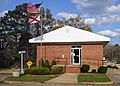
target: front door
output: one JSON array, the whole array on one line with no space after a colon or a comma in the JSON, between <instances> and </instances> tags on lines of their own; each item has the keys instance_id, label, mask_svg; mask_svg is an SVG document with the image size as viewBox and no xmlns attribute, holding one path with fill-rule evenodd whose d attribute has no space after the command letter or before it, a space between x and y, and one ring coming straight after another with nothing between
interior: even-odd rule
<instances>
[{"instance_id":1,"label":"front door","mask_svg":"<svg viewBox=\"0 0 120 86\"><path fill-rule=\"evenodd\" d=\"M72 48L71 51L71 63L73 64L77 64L75 65L80 64L81 64L81 48Z\"/></svg>"}]
</instances>

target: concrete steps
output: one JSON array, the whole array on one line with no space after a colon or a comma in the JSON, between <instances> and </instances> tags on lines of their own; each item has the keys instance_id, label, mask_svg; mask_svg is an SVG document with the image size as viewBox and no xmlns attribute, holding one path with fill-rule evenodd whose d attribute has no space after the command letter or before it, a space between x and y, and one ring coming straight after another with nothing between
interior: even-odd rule
<instances>
[{"instance_id":1,"label":"concrete steps","mask_svg":"<svg viewBox=\"0 0 120 86\"><path fill-rule=\"evenodd\" d=\"M80 73L80 65L55 65L52 67L63 67L66 74L67 73Z\"/></svg>"}]
</instances>

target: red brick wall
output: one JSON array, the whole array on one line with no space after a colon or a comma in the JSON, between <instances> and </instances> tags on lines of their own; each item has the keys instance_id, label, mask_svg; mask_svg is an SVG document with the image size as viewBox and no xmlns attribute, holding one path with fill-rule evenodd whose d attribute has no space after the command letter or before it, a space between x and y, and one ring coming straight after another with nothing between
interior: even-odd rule
<instances>
[{"instance_id":1,"label":"red brick wall","mask_svg":"<svg viewBox=\"0 0 120 86\"><path fill-rule=\"evenodd\" d=\"M65 64L65 62L68 64L70 64L70 45L42 45L42 56L44 59L48 59L51 63L52 59L55 59L56 60L58 64ZM40 44L38 47L37 45L37 54L36 65L39 66L40 56L41 56L40 53L40 46L41 48ZM65 58L63 59L62 60L62 56L63 54Z\"/></svg>"},{"instance_id":2,"label":"red brick wall","mask_svg":"<svg viewBox=\"0 0 120 86\"><path fill-rule=\"evenodd\" d=\"M55 44L57 45L43 45L42 48L43 53L42 51L42 57L44 57L44 59L48 59L51 63L52 59L55 59L57 62L57 64L65 64L65 61L68 65L71 64L70 61L71 56L70 58L71 48L70 50L71 46L69 45L61 45ZM102 45L98 44L100 45L94 44L95 45L91 44L86 44L82 45L82 64L87 64L95 66L99 66L102 65L103 51L103 45L101 44ZM36 62L37 66L39 66L40 56L40 45L38 45L37 48L37 55ZM66 58L62 59L62 55L66 56L64 57Z\"/></svg>"},{"instance_id":3,"label":"red brick wall","mask_svg":"<svg viewBox=\"0 0 120 86\"><path fill-rule=\"evenodd\" d=\"M88 45L82 45L82 64L88 64L94 66L98 66L102 65L103 53L103 45L92 45L86 44Z\"/></svg>"}]
</instances>

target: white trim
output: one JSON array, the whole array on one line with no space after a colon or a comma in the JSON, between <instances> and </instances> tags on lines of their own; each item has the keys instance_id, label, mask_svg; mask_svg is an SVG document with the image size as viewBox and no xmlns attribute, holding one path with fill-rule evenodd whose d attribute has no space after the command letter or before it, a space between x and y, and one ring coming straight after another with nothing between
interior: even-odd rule
<instances>
[{"instance_id":1,"label":"white trim","mask_svg":"<svg viewBox=\"0 0 120 86\"><path fill-rule=\"evenodd\" d=\"M82 62L81 63L82 59L82 48L80 48L81 52L80 53L81 57L80 58L80 66Z\"/></svg>"},{"instance_id":2,"label":"white trim","mask_svg":"<svg viewBox=\"0 0 120 86\"><path fill-rule=\"evenodd\" d=\"M80 49L82 51L82 49L83 48L72 48L72 47L71 45L71 50L74 49L72 50L77 49L79 50L79 62L80 63L74 63L74 58L70 57L70 60L71 64L76 65L80 65L81 63L81 61L82 55L81 56L80 58L80 54L82 54L82 53L81 51L80 53ZM73 59L73 63L72 61ZM76 46L77 46L77 45L76 44ZM72 51L71 52L72 54ZM71 56L71 55L70 54L70 56Z\"/></svg>"}]
</instances>

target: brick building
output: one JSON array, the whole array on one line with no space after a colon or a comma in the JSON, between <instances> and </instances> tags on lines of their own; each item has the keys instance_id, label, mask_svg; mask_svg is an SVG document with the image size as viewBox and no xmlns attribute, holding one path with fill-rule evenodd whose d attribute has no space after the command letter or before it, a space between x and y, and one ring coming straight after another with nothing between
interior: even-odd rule
<instances>
[{"instance_id":1,"label":"brick building","mask_svg":"<svg viewBox=\"0 0 120 86\"><path fill-rule=\"evenodd\" d=\"M89 64L91 66L101 66L103 61L103 49L106 44L110 41L110 38L100 35L90 32L79 29L69 26L65 26L63 27L45 34L44 33L43 37L41 41L41 36L36 37L29 40L30 43L37 43L37 48L36 65L39 66L39 62L41 58L47 59L51 62L54 58L55 61L56 59L57 65L66 65L66 72L80 72L79 67L83 64ZM42 47L41 45L42 43Z\"/></svg>"}]
</instances>

